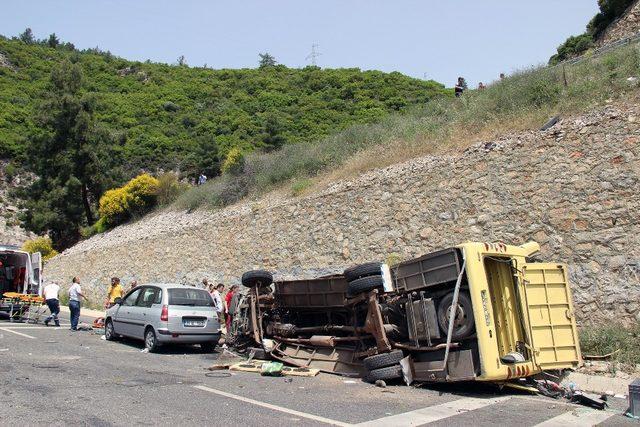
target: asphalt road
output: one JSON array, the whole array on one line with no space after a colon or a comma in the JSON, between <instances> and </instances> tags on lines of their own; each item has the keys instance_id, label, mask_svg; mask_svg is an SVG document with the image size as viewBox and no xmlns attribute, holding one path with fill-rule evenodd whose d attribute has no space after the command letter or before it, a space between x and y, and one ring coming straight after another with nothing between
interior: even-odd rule
<instances>
[{"instance_id":1,"label":"asphalt road","mask_svg":"<svg viewBox=\"0 0 640 427\"><path fill-rule=\"evenodd\" d=\"M167 348L156 354L143 353L143 344L135 341L107 342L94 332L73 332L68 329L68 321L64 320L62 328L0 322L0 425L82 425L99 426L122 425L245 425L275 426L290 425L353 425L364 423L374 426L406 425L493 426L577 425L638 426L637 422L620 415L626 407L626 401L612 401L610 411L598 411L556 400L498 390L490 386L462 385L432 388L393 386L382 388L332 375L322 374L312 378L284 378L264 377L251 373L216 371L206 375L219 353L203 354L197 346Z\"/></svg>"}]
</instances>

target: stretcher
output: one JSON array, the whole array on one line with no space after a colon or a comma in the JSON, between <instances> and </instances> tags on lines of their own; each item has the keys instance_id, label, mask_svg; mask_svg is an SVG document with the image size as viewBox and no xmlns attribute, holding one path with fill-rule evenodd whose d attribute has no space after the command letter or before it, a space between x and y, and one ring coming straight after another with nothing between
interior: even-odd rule
<instances>
[{"instance_id":1,"label":"stretcher","mask_svg":"<svg viewBox=\"0 0 640 427\"><path fill-rule=\"evenodd\" d=\"M3 308L7 308L10 322L17 322L38 323L42 315L46 313L47 308L44 298L36 294L24 294L16 292L7 292L2 295L2 298L0 304Z\"/></svg>"}]
</instances>

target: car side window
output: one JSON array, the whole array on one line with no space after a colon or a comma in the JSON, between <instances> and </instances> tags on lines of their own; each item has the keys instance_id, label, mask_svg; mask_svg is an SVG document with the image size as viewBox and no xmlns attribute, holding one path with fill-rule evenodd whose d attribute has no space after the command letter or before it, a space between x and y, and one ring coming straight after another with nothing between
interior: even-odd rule
<instances>
[{"instance_id":1,"label":"car side window","mask_svg":"<svg viewBox=\"0 0 640 427\"><path fill-rule=\"evenodd\" d=\"M157 291L156 296L154 302L154 304L161 304L162 302L162 290L159 288L157 288Z\"/></svg>"},{"instance_id":2,"label":"car side window","mask_svg":"<svg viewBox=\"0 0 640 427\"><path fill-rule=\"evenodd\" d=\"M132 292L123 300L122 305L125 306L134 306L139 295L141 290L137 289Z\"/></svg>"},{"instance_id":3,"label":"car side window","mask_svg":"<svg viewBox=\"0 0 640 427\"><path fill-rule=\"evenodd\" d=\"M155 303L157 292L158 294L159 289L154 287L145 287L142 291L141 295L138 299L137 306L142 307L150 307Z\"/></svg>"}]
</instances>

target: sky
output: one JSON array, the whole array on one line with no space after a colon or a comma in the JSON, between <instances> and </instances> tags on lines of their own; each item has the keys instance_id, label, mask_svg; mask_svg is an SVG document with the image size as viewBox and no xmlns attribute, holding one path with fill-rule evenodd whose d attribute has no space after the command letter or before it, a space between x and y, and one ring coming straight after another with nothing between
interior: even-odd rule
<instances>
[{"instance_id":1,"label":"sky","mask_svg":"<svg viewBox=\"0 0 640 427\"><path fill-rule=\"evenodd\" d=\"M451 88L458 76L464 76L471 85L496 80L500 72L508 73L545 62L568 36L582 33L587 23L597 11L597 0L459 0L451 1L421 0L226 0L3 0L0 15L0 34L13 37L29 26L37 38L44 38L54 31L62 40L73 42L77 48L99 47L125 59L173 63L183 54L188 65L218 68L238 68L257 67L259 52L270 52L278 62L290 67L303 67L310 64L308 57L314 44L318 45L317 65L326 68L354 67L399 72L418 78L434 79Z\"/></svg>"}]
</instances>

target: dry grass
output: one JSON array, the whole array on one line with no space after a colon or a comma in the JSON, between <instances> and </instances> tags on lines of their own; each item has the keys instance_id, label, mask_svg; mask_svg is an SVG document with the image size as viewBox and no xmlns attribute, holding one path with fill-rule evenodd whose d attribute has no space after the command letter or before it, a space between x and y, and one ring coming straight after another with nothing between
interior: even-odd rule
<instances>
[{"instance_id":1,"label":"dry grass","mask_svg":"<svg viewBox=\"0 0 640 427\"><path fill-rule=\"evenodd\" d=\"M461 98L437 98L419 108L387 117L376 124L355 126L320 141L285 146L280 151L248 155L244 171L236 176L222 176L205 185L192 190L180 197L175 206L192 209L202 206L217 207L226 205L247 196L259 196L279 188L285 188L294 195L308 194L333 181L352 178L370 170L384 167L420 156L458 152L478 141L495 139L505 134L538 128L554 115L564 116L577 113L616 97L628 97L638 92L638 86L626 80L629 76L640 76L640 55L637 45L620 48L600 57L592 58L567 67L564 74L562 68L533 68L519 72L481 91L469 91Z\"/></svg>"}]
</instances>

